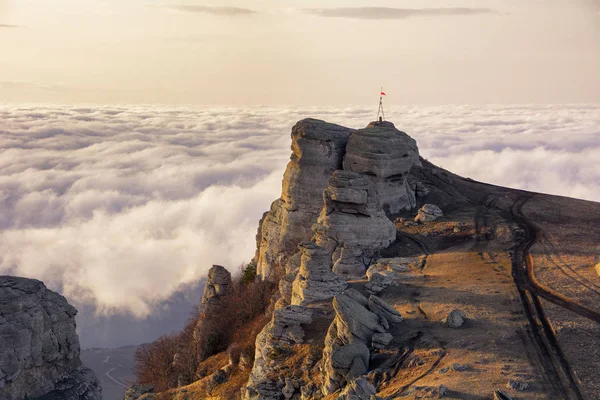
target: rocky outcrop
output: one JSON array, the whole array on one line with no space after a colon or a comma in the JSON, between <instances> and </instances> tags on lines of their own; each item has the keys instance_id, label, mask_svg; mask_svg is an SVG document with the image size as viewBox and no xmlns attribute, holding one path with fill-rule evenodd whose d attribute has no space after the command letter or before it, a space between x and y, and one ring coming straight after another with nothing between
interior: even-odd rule
<instances>
[{"instance_id":1,"label":"rocky outcrop","mask_svg":"<svg viewBox=\"0 0 600 400\"><path fill-rule=\"evenodd\" d=\"M353 172L339 170L333 173L328 186L323 195L324 199L324 205L317 222L313 227L316 243L327 249L332 256L334 272L352 277L360 277L364 275L367 266L376 252L386 247L396 239L396 229L394 225L384 212L377 196L378 192L370 187L367 177Z\"/></svg>"},{"instance_id":2,"label":"rocky outcrop","mask_svg":"<svg viewBox=\"0 0 600 400\"><path fill-rule=\"evenodd\" d=\"M332 255L334 272L352 277L362 276L376 251L389 245L395 238L395 229L386 216L416 206L415 191L407 182L407 176L413 166L419 163L418 149L414 140L388 122L373 122L364 129L355 131L318 120L309 119L298 122L292 131L292 156L284 175L282 197L272 204L271 209L262 219L257 237L256 271L263 279L271 276L274 267L279 266L282 270L301 242L311 240L315 236L317 244L327 249Z\"/></svg>"},{"instance_id":3,"label":"rocky outcrop","mask_svg":"<svg viewBox=\"0 0 600 400\"><path fill-rule=\"evenodd\" d=\"M312 235L311 226L316 220L323 205L322 198L323 190L327 187L329 178L333 171L341 169L347 141L352 131L351 129L313 119L306 119L297 123L292 130L292 155L283 178L282 196L272 204L270 211L264 216L259 228L257 258L257 274L264 279L271 275L275 265L283 266L286 260L294 253L301 242L310 240Z\"/></svg>"},{"instance_id":4,"label":"rocky outcrop","mask_svg":"<svg viewBox=\"0 0 600 400\"><path fill-rule=\"evenodd\" d=\"M231 294L233 290L233 285L231 281L231 273L223 267L219 265L213 265L211 269L208 272L208 276L202 297L202 301L200 304L206 308L219 303L219 298Z\"/></svg>"},{"instance_id":5,"label":"rocky outcrop","mask_svg":"<svg viewBox=\"0 0 600 400\"><path fill-rule=\"evenodd\" d=\"M384 349L394 337L386 330L403 319L394 309L375 297L367 298L355 290L346 290L346 279L361 278L378 254L396 240L396 228L389 215L416 207L415 192L417 183L407 184L407 176L413 166L420 162L416 142L387 122L370 123L367 128L356 131L314 120L302 120L292 130L292 156L284 176L281 198L273 203L269 212L264 215L257 236L256 271L264 280L273 277L274 270L282 274L273 319L257 337L255 362L244 397L248 399L293 397L299 389L302 398L312 398L331 393L369 371L370 349ZM324 387L312 387L310 382L286 381L281 377L274 361L281 348L302 342L304 320L295 319L305 315L311 309L317 325L330 324L320 366L324 376ZM373 279L383 278L385 285L393 284L392 278L382 272ZM331 323L332 305L336 316ZM350 390L346 397L356 398Z\"/></svg>"},{"instance_id":6,"label":"rocky outcrop","mask_svg":"<svg viewBox=\"0 0 600 400\"><path fill-rule=\"evenodd\" d=\"M222 266L217 265L213 265L209 271L203 294L199 308L199 318L194 331L194 339L201 340L203 333L203 326L205 321L210 318L219 313L220 306L222 298L231 294L233 290L233 286L230 272Z\"/></svg>"},{"instance_id":7,"label":"rocky outcrop","mask_svg":"<svg viewBox=\"0 0 600 400\"><path fill-rule=\"evenodd\" d=\"M302 255L300 269L293 283L291 302L295 305L304 305L330 299L344 290L347 286L346 282L338 277L332 270L332 265L330 253L312 242L305 243L300 246Z\"/></svg>"},{"instance_id":8,"label":"rocky outcrop","mask_svg":"<svg viewBox=\"0 0 600 400\"><path fill-rule=\"evenodd\" d=\"M441 209L435 205L431 204L425 204L418 210L418 214L415 218L415 222L421 223L425 223L434 221L444 215Z\"/></svg>"},{"instance_id":9,"label":"rocky outcrop","mask_svg":"<svg viewBox=\"0 0 600 400\"><path fill-rule=\"evenodd\" d=\"M373 296L368 299L354 289L349 289L334 298L333 305L336 315L329 329L325 339L322 363L323 385L322 390L325 395L333 393L355 379L368 372L370 360L370 348L384 348L392 340L392 336L387 331L390 327L390 323L397 323L402 321L400 314L380 299Z\"/></svg>"},{"instance_id":10,"label":"rocky outcrop","mask_svg":"<svg viewBox=\"0 0 600 400\"><path fill-rule=\"evenodd\" d=\"M210 307L219 303L219 298L226 296L231 294L233 289L231 274L227 269L219 265L213 265L209 271L201 302L201 312L210 308Z\"/></svg>"},{"instance_id":11,"label":"rocky outcrop","mask_svg":"<svg viewBox=\"0 0 600 400\"><path fill-rule=\"evenodd\" d=\"M397 130L391 122L372 122L366 128L354 131L348 140L343 166L344 170L355 172L368 177L370 181L370 186L376 190L382 206L388 213L395 214L403 210L413 208L416 204L414 191L407 183L407 176L414 165L419 163L419 154L416 141L405 133Z\"/></svg>"},{"instance_id":12,"label":"rocky outcrop","mask_svg":"<svg viewBox=\"0 0 600 400\"><path fill-rule=\"evenodd\" d=\"M18 400L40 398L58 400L102 400L100 385L93 372L84 366L79 358L80 350L75 321L76 309L70 305L64 297L47 289L41 281L22 278L4 276L0 278L0 398L4 400Z\"/></svg>"},{"instance_id":13,"label":"rocky outcrop","mask_svg":"<svg viewBox=\"0 0 600 400\"><path fill-rule=\"evenodd\" d=\"M302 326L312 323L312 311L305 307L291 305L274 311L272 319L258 335L256 339L256 350L254 363L247 386L243 394L244 399L260 400L281 399L290 388L277 372L281 365L280 354L286 346L303 343L304 334Z\"/></svg>"}]
</instances>

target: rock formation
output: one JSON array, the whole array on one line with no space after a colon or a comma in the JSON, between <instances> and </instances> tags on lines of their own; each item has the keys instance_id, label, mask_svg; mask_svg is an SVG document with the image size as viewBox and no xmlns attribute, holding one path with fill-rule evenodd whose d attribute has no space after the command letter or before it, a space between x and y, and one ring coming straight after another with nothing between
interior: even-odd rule
<instances>
[{"instance_id":1,"label":"rock formation","mask_svg":"<svg viewBox=\"0 0 600 400\"><path fill-rule=\"evenodd\" d=\"M267 279L271 274L275 265L283 266L288 257L295 253L299 244L310 239L312 235L311 226L315 222L323 204L322 199L323 190L327 187L331 172L341 169L347 140L351 133L351 129L313 119L306 119L297 123L292 130L292 155L283 178L282 196L272 204L269 212L264 215L259 227L256 261L257 265L257 274Z\"/></svg>"},{"instance_id":2,"label":"rock formation","mask_svg":"<svg viewBox=\"0 0 600 400\"><path fill-rule=\"evenodd\" d=\"M354 131L315 120L303 120L292 129L292 156L284 176L282 197L272 204L271 209L262 219L257 237L257 273L264 279L269 278L277 265L284 274L279 283L279 296L272 321L257 337L255 363L244 398L277 398L291 395L292 388L288 382L273 379L275 368L270 357L274 348L301 340L301 320L285 325L289 315L305 315L306 308L289 308L295 306L309 306L321 315L331 314L331 298L336 316L326 337L322 363L325 385L322 393L331 393L369 370L370 348L383 349L393 338L387 331L392 323L403 320L397 312L377 298L368 299L352 289L341 294L347 286L343 278L361 278L378 253L396 240L396 227L387 215L415 207L415 188L407 184L407 176L412 167L420 161L415 141L389 123L372 123L365 129ZM302 389L305 398L313 396L313 390L306 384ZM376 275L392 284L386 274ZM287 332L282 340L281 330Z\"/></svg>"},{"instance_id":3,"label":"rock formation","mask_svg":"<svg viewBox=\"0 0 600 400\"><path fill-rule=\"evenodd\" d=\"M200 317L194 330L194 338L199 341L204 333L202 331L204 322L219 312L220 299L231 294L233 290L233 286L230 272L222 266L217 265L213 265L209 271L203 294L199 308L199 313Z\"/></svg>"},{"instance_id":4,"label":"rock formation","mask_svg":"<svg viewBox=\"0 0 600 400\"><path fill-rule=\"evenodd\" d=\"M413 166L419 162L419 155L416 141L405 133L397 130L391 122L372 122L365 128L353 132L348 141L343 166L344 170L355 172L368 177L370 181L370 187L376 188L377 196L388 213L393 214L405 209L411 209L416 205L414 192L407 183L407 176Z\"/></svg>"},{"instance_id":5,"label":"rock formation","mask_svg":"<svg viewBox=\"0 0 600 400\"><path fill-rule=\"evenodd\" d=\"M209 271L201 302L201 311L205 310L219 303L219 298L231 294L233 289L231 275L229 271L223 267L218 265L213 265Z\"/></svg>"},{"instance_id":6,"label":"rock formation","mask_svg":"<svg viewBox=\"0 0 600 400\"><path fill-rule=\"evenodd\" d=\"M317 222L313 227L317 244L327 249L332 255L334 272L353 277L361 277L365 271L376 251L385 248L396 239L396 229L394 225L384 212L377 196L378 192L370 186L367 176L347 171L335 171L332 175L327 188L324 192L324 206Z\"/></svg>"},{"instance_id":7,"label":"rock formation","mask_svg":"<svg viewBox=\"0 0 600 400\"><path fill-rule=\"evenodd\" d=\"M292 156L285 173L281 198L273 203L270 211L263 216L257 236L257 274L264 278L271 276L274 266L284 267L301 242L310 240L316 235L317 244L331 251L335 272L351 276L359 276L363 274L374 252L389 245L395 238L395 230L385 215L416 207L415 190L407 182L407 176L413 166L419 163L418 149L414 140L388 122L373 122L364 129L355 131L318 120L308 119L297 123L292 130ZM316 221L319 226L313 230ZM338 237L342 240L334 244Z\"/></svg>"},{"instance_id":8,"label":"rock formation","mask_svg":"<svg viewBox=\"0 0 600 400\"><path fill-rule=\"evenodd\" d=\"M305 307L291 305L274 311L271 322L266 325L256 338L256 351L254 363L247 386L243 395L243 399L262 400L279 399L291 389L277 372L280 367L279 356L283 348L290 345L303 343L304 334L302 326L312 323L312 311Z\"/></svg>"},{"instance_id":9,"label":"rock formation","mask_svg":"<svg viewBox=\"0 0 600 400\"><path fill-rule=\"evenodd\" d=\"M79 358L80 350L75 321L76 309L70 305L64 297L47 289L41 281L22 278L3 276L0 280L0 398L4 400L18 400L43 398L61 400L102 400L99 382L92 371L84 366Z\"/></svg>"},{"instance_id":10,"label":"rock formation","mask_svg":"<svg viewBox=\"0 0 600 400\"><path fill-rule=\"evenodd\" d=\"M348 284L332 271L331 253L311 242L300 245L302 256L300 269L293 283L293 289L291 299L292 304L297 305L304 305L330 299L344 290Z\"/></svg>"},{"instance_id":11,"label":"rock formation","mask_svg":"<svg viewBox=\"0 0 600 400\"><path fill-rule=\"evenodd\" d=\"M333 305L336 315L328 330L324 345L322 365L323 381L324 379L322 390L325 395L330 394L343 387L349 382L368 372L370 361L370 348L383 348L388 345L393 338L387 331L390 327L390 323L397 323L402 321L400 314L380 299L373 296L368 299L354 289L349 289L334 298Z\"/></svg>"}]
</instances>

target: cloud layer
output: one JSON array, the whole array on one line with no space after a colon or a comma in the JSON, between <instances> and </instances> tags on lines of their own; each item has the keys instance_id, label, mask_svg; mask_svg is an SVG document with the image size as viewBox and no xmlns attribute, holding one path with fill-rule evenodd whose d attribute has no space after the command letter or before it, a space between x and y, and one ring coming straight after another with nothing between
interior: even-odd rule
<instances>
[{"instance_id":1,"label":"cloud layer","mask_svg":"<svg viewBox=\"0 0 600 400\"><path fill-rule=\"evenodd\" d=\"M496 13L494 10L486 8L425 8L421 9L403 8L377 7L353 7L351 8L330 8L304 9L305 13L323 17L344 18L357 19L374 20L403 19L413 17L440 16L474 15Z\"/></svg>"},{"instance_id":2,"label":"cloud layer","mask_svg":"<svg viewBox=\"0 0 600 400\"><path fill-rule=\"evenodd\" d=\"M299 118L315 117L357 128L365 126L374 117L372 108L352 108L333 110L302 108L219 108L97 107L93 108L0 106L0 272L42 279L77 304L93 305L95 310L104 315L129 313L143 318L153 313L153 307L185 285L199 280L213 264L222 264L233 270L253 256L258 219L280 193L282 175L290 153L289 129ZM463 176L500 185L600 201L600 106L484 106L404 107L388 110L389 119L417 140L422 155L437 164Z\"/></svg>"}]
</instances>

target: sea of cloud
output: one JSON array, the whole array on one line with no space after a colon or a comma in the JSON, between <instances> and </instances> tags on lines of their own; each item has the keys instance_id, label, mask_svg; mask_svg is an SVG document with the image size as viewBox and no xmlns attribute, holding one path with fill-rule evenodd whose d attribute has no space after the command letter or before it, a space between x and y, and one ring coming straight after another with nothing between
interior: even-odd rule
<instances>
[{"instance_id":1,"label":"sea of cloud","mask_svg":"<svg viewBox=\"0 0 600 400\"><path fill-rule=\"evenodd\" d=\"M256 226L262 214L280 194L282 175L290 154L290 126L303 117L315 117L359 129L375 117L372 109L351 107L328 110L309 108L229 108L125 106L88 107L0 105L0 273L39 278L52 288L60 291L76 304L94 305L94 311L102 315L129 314L143 319L153 313L153 307L185 285L195 282L214 264L223 264L233 271L254 255ZM557 105L549 106L474 106L396 107L388 112L388 119L416 139L423 157L453 172L479 180L505 186L600 201L600 105Z\"/></svg>"}]
</instances>

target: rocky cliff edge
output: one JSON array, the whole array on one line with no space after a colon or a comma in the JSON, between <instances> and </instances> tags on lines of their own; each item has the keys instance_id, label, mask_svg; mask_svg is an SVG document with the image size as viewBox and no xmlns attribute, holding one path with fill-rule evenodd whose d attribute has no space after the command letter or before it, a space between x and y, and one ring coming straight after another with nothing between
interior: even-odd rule
<instances>
[{"instance_id":1,"label":"rocky cliff edge","mask_svg":"<svg viewBox=\"0 0 600 400\"><path fill-rule=\"evenodd\" d=\"M94 373L83 365L79 358L80 350L75 321L76 309L70 305L64 297L47 289L43 283L36 280L6 276L1 276L0 281L0 399L5 400L101 400L102 396L99 382Z\"/></svg>"}]
</instances>

